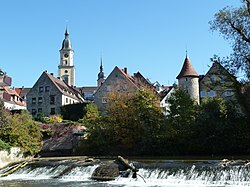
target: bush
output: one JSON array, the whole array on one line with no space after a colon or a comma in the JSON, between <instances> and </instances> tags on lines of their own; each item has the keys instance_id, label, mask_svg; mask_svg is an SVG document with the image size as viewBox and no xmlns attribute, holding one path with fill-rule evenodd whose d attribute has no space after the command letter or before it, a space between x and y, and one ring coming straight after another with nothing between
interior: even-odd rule
<instances>
[{"instance_id":1,"label":"bush","mask_svg":"<svg viewBox=\"0 0 250 187\"><path fill-rule=\"evenodd\" d=\"M7 143L6 143L0 139L0 150L9 150L10 149L10 145Z\"/></svg>"},{"instance_id":2,"label":"bush","mask_svg":"<svg viewBox=\"0 0 250 187\"><path fill-rule=\"evenodd\" d=\"M61 123L62 121L62 117L59 115L54 115L47 117L42 114L38 114L36 118L34 119L37 121L39 121L43 123L50 124L57 123Z\"/></svg>"},{"instance_id":3,"label":"bush","mask_svg":"<svg viewBox=\"0 0 250 187\"><path fill-rule=\"evenodd\" d=\"M83 117L86 111L85 112L85 108L87 104L85 103L76 103L78 104L65 105L61 107L61 113L63 117L64 120L68 120L77 121Z\"/></svg>"},{"instance_id":4,"label":"bush","mask_svg":"<svg viewBox=\"0 0 250 187\"><path fill-rule=\"evenodd\" d=\"M32 120L32 116L30 115L26 112L22 112L21 114L14 114L10 120L10 121L9 125L5 127L0 130L0 139L4 141L4 142L8 142L9 145L13 147L19 147L25 153L29 155L33 155L39 152L41 148L41 137L42 137L39 125L34 121Z\"/></svg>"}]
</instances>

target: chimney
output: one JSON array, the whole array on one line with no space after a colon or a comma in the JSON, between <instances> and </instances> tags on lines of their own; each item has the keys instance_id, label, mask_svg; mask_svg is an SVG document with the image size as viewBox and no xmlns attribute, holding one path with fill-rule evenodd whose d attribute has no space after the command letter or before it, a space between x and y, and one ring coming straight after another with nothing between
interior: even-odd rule
<instances>
[{"instance_id":1,"label":"chimney","mask_svg":"<svg viewBox=\"0 0 250 187\"><path fill-rule=\"evenodd\" d=\"M125 74L127 74L127 67L125 67L124 70Z\"/></svg>"},{"instance_id":2,"label":"chimney","mask_svg":"<svg viewBox=\"0 0 250 187\"><path fill-rule=\"evenodd\" d=\"M53 73L49 73L52 75L53 77Z\"/></svg>"}]
</instances>

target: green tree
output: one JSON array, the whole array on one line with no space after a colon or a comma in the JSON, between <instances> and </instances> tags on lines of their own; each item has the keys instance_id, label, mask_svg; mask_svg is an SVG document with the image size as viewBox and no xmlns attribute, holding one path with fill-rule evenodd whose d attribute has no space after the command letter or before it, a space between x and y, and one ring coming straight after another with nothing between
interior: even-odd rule
<instances>
[{"instance_id":1,"label":"green tree","mask_svg":"<svg viewBox=\"0 0 250 187\"><path fill-rule=\"evenodd\" d=\"M248 144L249 140L249 135L250 129L248 124L247 126L246 116L244 115L233 101L226 101L220 98L206 98L202 103L200 107L199 114L197 119L196 134L194 141L194 145L196 145L196 149L197 153L201 154L210 155L231 155L248 154L249 148Z\"/></svg>"},{"instance_id":2,"label":"green tree","mask_svg":"<svg viewBox=\"0 0 250 187\"><path fill-rule=\"evenodd\" d=\"M191 141L194 135L194 130L195 130L194 126L197 115L197 107L198 107L195 102L191 99L189 94L185 91L181 89L176 89L176 91L170 96L169 101L170 106L169 109L168 121L169 123L172 127L172 133L170 134L172 138L169 141L174 143L176 146L173 147L173 152L176 152L176 154L188 154L189 150L191 150L192 145Z\"/></svg>"},{"instance_id":3,"label":"green tree","mask_svg":"<svg viewBox=\"0 0 250 187\"><path fill-rule=\"evenodd\" d=\"M203 100L200 107L199 116L197 120L197 134L196 136L197 140L196 145L199 152L203 154L219 154L221 149L222 152L226 150L222 146L228 147L230 147L225 144L230 136L229 132L230 131L226 129L231 127L226 124L227 111L227 107L226 104L224 100L219 98L208 98Z\"/></svg>"},{"instance_id":4,"label":"green tree","mask_svg":"<svg viewBox=\"0 0 250 187\"><path fill-rule=\"evenodd\" d=\"M210 21L211 31L219 31L227 41L228 39L232 46L232 54L228 57L223 57L221 60L219 57L215 56L214 60L219 61L225 65L232 73L238 73L241 69L245 74L246 78L250 79L250 0L242 0L242 6L238 8L226 7L215 14L215 17L213 21Z\"/></svg>"},{"instance_id":5,"label":"green tree","mask_svg":"<svg viewBox=\"0 0 250 187\"><path fill-rule=\"evenodd\" d=\"M164 117L157 103L158 99L154 93L148 90L140 90L135 94L131 94L115 92L111 92L108 98L108 103L106 115L102 116L96 115L96 109L89 113L87 112L84 118L88 125L89 138L85 142L85 149L94 145L95 153L104 154L125 154L129 155L141 154L145 154L162 153L162 149L160 149L162 141L163 128L164 124Z\"/></svg>"},{"instance_id":6,"label":"green tree","mask_svg":"<svg viewBox=\"0 0 250 187\"><path fill-rule=\"evenodd\" d=\"M41 148L41 134L39 125L34 121L32 120L32 116L30 115L26 112L22 112L21 114L15 114L11 117L9 125L4 127L0 130L0 137L3 141L8 143L12 146L20 147L23 152L27 154L33 155L39 152Z\"/></svg>"},{"instance_id":7,"label":"green tree","mask_svg":"<svg viewBox=\"0 0 250 187\"><path fill-rule=\"evenodd\" d=\"M166 131L165 126L165 118L159 106L159 98L157 94L153 91L149 89L142 90L138 90L135 96L130 100L129 105L130 108L133 109L132 113L134 114L132 123L136 123L139 128L140 132L140 138L137 143L136 150L140 150L141 154L163 154L162 146L162 142L164 141Z\"/></svg>"}]
</instances>

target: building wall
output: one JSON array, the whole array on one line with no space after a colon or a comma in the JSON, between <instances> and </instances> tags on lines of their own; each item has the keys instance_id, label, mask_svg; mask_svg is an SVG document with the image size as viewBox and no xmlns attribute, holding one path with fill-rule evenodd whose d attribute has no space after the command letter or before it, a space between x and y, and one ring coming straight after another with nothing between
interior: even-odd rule
<instances>
[{"instance_id":1,"label":"building wall","mask_svg":"<svg viewBox=\"0 0 250 187\"><path fill-rule=\"evenodd\" d=\"M169 114L168 110L169 112L170 105L168 101L171 95L175 92L175 88L172 88L168 93L160 102L160 107L164 115L166 116Z\"/></svg>"},{"instance_id":2,"label":"building wall","mask_svg":"<svg viewBox=\"0 0 250 187\"><path fill-rule=\"evenodd\" d=\"M62 106L76 103L79 103L79 101L70 97L66 96L67 95L62 95Z\"/></svg>"},{"instance_id":3,"label":"building wall","mask_svg":"<svg viewBox=\"0 0 250 187\"><path fill-rule=\"evenodd\" d=\"M200 94L201 100L207 97L218 97L226 99L235 99L236 85L235 86L236 80L233 76L228 73L222 66L217 63L214 63L210 69L204 77L200 82Z\"/></svg>"},{"instance_id":4,"label":"building wall","mask_svg":"<svg viewBox=\"0 0 250 187\"><path fill-rule=\"evenodd\" d=\"M198 104L200 103L199 88L199 78L197 77L183 77L178 80L178 84L180 88L187 91L192 99L194 99Z\"/></svg>"},{"instance_id":5,"label":"building wall","mask_svg":"<svg viewBox=\"0 0 250 187\"><path fill-rule=\"evenodd\" d=\"M94 96L94 100L95 104L99 107L100 110L105 110L105 108L107 104L107 98L110 93L113 92L135 93L136 92L138 88L129 80L128 79L116 66L115 68L107 78L103 84L99 87Z\"/></svg>"},{"instance_id":6,"label":"building wall","mask_svg":"<svg viewBox=\"0 0 250 187\"><path fill-rule=\"evenodd\" d=\"M42 75L38 80L30 91L27 95L27 108L29 112L33 115L37 114L38 113L42 113L47 116L49 116L53 110L54 110L56 114L60 114L60 108L62 105L62 94L45 74L42 74ZM52 101L53 96L54 98L54 102Z\"/></svg>"}]
</instances>

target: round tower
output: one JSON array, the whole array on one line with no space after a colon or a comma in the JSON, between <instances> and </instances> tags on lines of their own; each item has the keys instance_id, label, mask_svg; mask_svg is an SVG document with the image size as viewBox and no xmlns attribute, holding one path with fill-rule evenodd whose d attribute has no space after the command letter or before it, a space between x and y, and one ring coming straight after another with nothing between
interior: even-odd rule
<instances>
[{"instance_id":1,"label":"round tower","mask_svg":"<svg viewBox=\"0 0 250 187\"><path fill-rule=\"evenodd\" d=\"M187 91L192 99L194 99L199 105L199 76L193 67L190 60L186 54L186 56L183 66L179 74L176 78L178 79L178 86L182 89Z\"/></svg>"}]
</instances>

